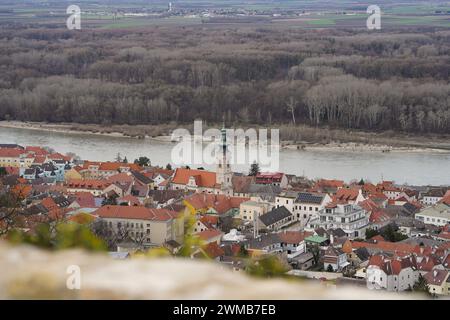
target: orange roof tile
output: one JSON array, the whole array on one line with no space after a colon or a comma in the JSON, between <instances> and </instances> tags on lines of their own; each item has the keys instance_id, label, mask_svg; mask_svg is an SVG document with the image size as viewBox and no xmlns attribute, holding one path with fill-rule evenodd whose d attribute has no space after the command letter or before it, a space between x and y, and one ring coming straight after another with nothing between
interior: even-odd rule
<instances>
[{"instance_id":1,"label":"orange roof tile","mask_svg":"<svg viewBox=\"0 0 450 320\"><path fill-rule=\"evenodd\" d=\"M104 180L99 180L89 179L87 180L75 179L67 182L66 185L67 188L81 189L92 190L102 190L111 184L108 181Z\"/></svg>"},{"instance_id":2,"label":"orange roof tile","mask_svg":"<svg viewBox=\"0 0 450 320\"><path fill-rule=\"evenodd\" d=\"M208 256L209 258L214 259L221 256L225 255L225 251L215 242L214 242L207 244L203 249Z\"/></svg>"},{"instance_id":3,"label":"orange roof tile","mask_svg":"<svg viewBox=\"0 0 450 320\"><path fill-rule=\"evenodd\" d=\"M204 187L213 188L216 184L216 173L202 170L195 170L191 169L177 168L172 181L171 183L184 185L188 184L190 177L194 177L198 187Z\"/></svg>"},{"instance_id":4,"label":"orange roof tile","mask_svg":"<svg viewBox=\"0 0 450 320\"><path fill-rule=\"evenodd\" d=\"M225 213L233 208L239 208L240 204L243 202L250 200L250 198L231 197L224 195L220 195L200 193L197 193L185 199L189 203L197 210L202 209L207 209L212 208L220 214Z\"/></svg>"},{"instance_id":5,"label":"orange roof tile","mask_svg":"<svg viewBox=\"0 0 450 320\"><path fill-rule=\"evenodd\" d=\"M24 155L25 151L21 149L5 148L0 148L0 157L13 158L19 158L23 153Z\"/></svg>"},{"instance_id":6,"label":"orange roof tile","mask_svg":"<svg viewBox=\"0 0 450 320\"><path fill-rule=\"evenodd\" d=\"M223 234L221 231L214 229L209 229L205 230L196 234L199 238L206 241L211 239L222 235Z\"/></svg>"},{"instance_id":7,"label":"orange roof tile","mask_svg":"<svg viewBox=\"0 0 450 320\"><path fill-rule=\"evenodd\" d=\"M56 204L52 198L48 197L41 201L41 205L45 207L48 211L58 208L57 204Z\"/></svg>"},{"instance_id":8,"label":"orange roof tile","mask_svg":"<svg viewBox=\"0 0 450 320\"><path fill-rule=\"evenodd\" d=\"M353 188L342 188L338 190L337 191L334 197L335 199L343 201L355 201L359 194L359 189Z\"/></svg>"}]
</instances>

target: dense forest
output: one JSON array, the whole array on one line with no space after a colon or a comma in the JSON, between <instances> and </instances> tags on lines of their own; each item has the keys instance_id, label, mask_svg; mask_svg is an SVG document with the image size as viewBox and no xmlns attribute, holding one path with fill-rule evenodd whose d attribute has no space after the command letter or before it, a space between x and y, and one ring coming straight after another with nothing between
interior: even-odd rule
<instances>
[{"instance_id":1,"label":"dense forest","mask_svg":"<svg viewBox=\"0 0 450 320\"><path fill-rule=\"evenodd\" d=\"M409 132L450 133L450 30L408 29L375 32L348 30L301 30L290 27L230 26L180 26L122 30L90 30L74 31L26 27L0 29L0 120L12 120L109 124L156 124L174 121L186 123L198 118L211 122L221 122L224 116L229 123L261 124L293 123L380 131L390 129Z\"/></svg>"}]
</instances>

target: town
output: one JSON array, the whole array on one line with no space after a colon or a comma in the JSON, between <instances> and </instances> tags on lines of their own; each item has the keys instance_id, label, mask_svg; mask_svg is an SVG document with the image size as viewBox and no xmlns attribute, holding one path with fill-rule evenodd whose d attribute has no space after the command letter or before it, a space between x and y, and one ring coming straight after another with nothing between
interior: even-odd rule
<instances>
[{"instance_id":1,"label":"town","mask_svg":"<svg viewBox=\"0 0 450 320\"><path fill-rule=\"evenodd\" d=\"M206 259L237 272L244 272L262 260L270 258L282 267L282 272L290 276L306 278L332 286L352 286L397 292L420 291L436 297L450 295L450 186L401 186L392 181L371 182L357 179L348 182L325 179L312 180L280 172L261 172L256 162L251 165L248 174L234 173L228 159L227 148L223 148L215 171L185 167L160 167L151 165L150 158L143 156L133 161L119 157L111 162L97 162L93 159L83 161L73 154L62 154L47 147L0 144L0 236L9 239L14 230L30 235L38 233L42 224L52 225L63 223L87 226L99 238L106 243L111 259L132 259L136 255L148 252L156 252L196 259Z\"/></svg>"}]
</instances>

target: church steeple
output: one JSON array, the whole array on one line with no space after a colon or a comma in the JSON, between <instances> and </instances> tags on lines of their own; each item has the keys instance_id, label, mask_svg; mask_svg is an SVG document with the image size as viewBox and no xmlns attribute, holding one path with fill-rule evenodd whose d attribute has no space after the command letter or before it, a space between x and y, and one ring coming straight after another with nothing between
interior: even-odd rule
<instances>
[{"instance_id":1,"label":"church steeple","mask_svg":"<svg viewBox=\"0 0 450 320\"><path fill-rule=\"evenodd\" d=\"M229 159L228 147L227 142L227 131L225 127L225 120L221 130L221 141L219 146L219 150L217 162L217 168L216 173L217 179L217 183L221 185L221 188L223 192L229 193L230 189L232 192L232 178L233 174L231 170Z\"/></svg>"}]
</instances>

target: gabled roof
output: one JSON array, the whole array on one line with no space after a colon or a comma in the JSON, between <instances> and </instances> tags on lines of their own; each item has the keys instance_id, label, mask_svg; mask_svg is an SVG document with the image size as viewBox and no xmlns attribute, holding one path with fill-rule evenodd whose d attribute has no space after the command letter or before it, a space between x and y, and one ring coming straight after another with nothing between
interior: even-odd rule
<instances>
[{"instance_id":1,"label":"gabled roof","mask_svg":"<svg viewBox=\"0 0 450 320\"><path fill-rule=\"evenodd\" d=\"M325 190L323 191L332 190L336 190L345 186L344 181L340 180L336 180L320 179L314 185L311 190L314 191L320 191Z\"/></svg>"},{"instance_id":2,"label":"gabled roof","mask_svg":"<svg viewBox=\"0 0 450 320\"><path fill-rule=\"evenodd\" d=\"M344 252L340 249L330 245L325 251L324 255L327 256L336 256L336 257L344 254Z\"/></svg>"},{"instance_id":3,"label":"gabled roof","mask_svg":"<svg viewBox=\"0 0 450 320\"><path fill-rule=\"evenodd\" d=\"M260 216L259 219L265 226L269 226L282 220L292 216L292 215L286 207L282 206L283 207L276 208Z\"/></svg>"},{"instance_id":4,"label":"gabled roof","mask_svg":"<svg viewBox=\"0 0 450 320\"><path fill-rule=\"evenodd\" d=\"M426 279L427 284L431 285L440 286L445 282L449 275L449 273L447 270L443 270L435 269L436 270L432 270L424 275L425 281Z\"/></svg>"},{"instance_id":5,"label":"gabled roof","mask_svg":"<svg viewBox=\"0 0 450 320\"><path fill-rule=\"evenodd\" d=\"M278 233L278 234L282 242L288 244L297 244L303 242L305 238L306 237L310 236L314 233L310 232L292 231L286 231Z\"/></svg>"},{"instance_id":6,"label":"gabled roof","mask_svg":"<svg viewBox=\"0 0 450 320\"><path fill-rule=\"evenodd\" d=\"M127 195L123 197L117 199L117 202L120 206L120 204L125 203L129 204L131 206L137 206L141 205L140 201L135 196L129 195Z\"/></svg>"},{"instance_id":7,"label":"gabled roof","mask_svg":"<svg viewBox=\"0 0 450 320\"><path fill-rule=\"evenodd\" d=\"M134 181L134 177L132 175L125 172L121 173L118 173L107 178L106 180L111 183L129 183Z\"/></svg>"},{"instance_id":8,"label":"gabled roof","mask_svg":"<svg viewBox=\"0 0 450 320\"><path fill-rule=\"evenodd\" d=\"M73 198L72 203L75 202L82 208L95 208L96 206L95 199L93 195L89 192L77 192L79 193L75 193Z\"/></svg>"},{"instance_id":9,"label":"gabled roof","mask_svg":"<svg viewBox=\"0 0 450 320\"><path fill-rule=\"evenodd\" d=\"M185 201L189 203L193 207L197 210L202 209L206 209L213 208L219 214L225 213L234 208L239 208L240 204L244 202L249 200L249 198L237 197L232 197L224 195L209 194L201 193L196 193L191 196L186 198Z\"/></svg>"},{"instance_id":10,"label":"gabled roof","mask_svg":"<svg viewBox=\"0 0 450 320\"><path fill-rule=\"evenodd\" d=\"M246 247L247 245L249 249L263 249L267 247L271 246L275 244L281 244L282 241L278 233L268 233L270 234L266 234L262 235L255 239L250 239L248 242L247 240Z\"/></svg>"},{"instance_id":11,"label":"gabled roof","mask_svg":"<svg viewBox=\"0 0 450 320\"><path fill-rule=\"evenodd\" d=\"M389 258L383 255L373 255L369 260L368 266L376 266L382 270L388 275L399 275L402 270L408 268L412 268L417 271L415 256L411 255L400 258L401 257L397 257Z\"/></svg>"},{"instance_id":12,"label":"gabled roof","mask_svg":"<svg viewBox=\"0 0 450 320\"><path fill-rule=\"evenodd\" d=\"M131 170L132 175L134 176L136 180L140 181L142 183L147 185L152 183L153 181L152 179L141 173L133 170L132 172Z\"/></svg>"},{"instance_id":13,"label":"gabled roof","mask_svg":"<svg viewBox=\"0 0 450 320\"><path fill-rule=\"evenodd\" d=\"M335 193L334 199L341 201L355 201L357 198L360 192L360 189L352 188L342 188L338 190L337 189L336 195Z\"/></svg>"},{"instance_id":14,"label":"gabled roof","mask_svg":"<svg viewBox=\"0 0 450 320\"><path fill-rule=\"evenodd\" d=\"M216 186L216 173L202 170L187 169L181 168L177 168L172 181L173 184L187 185L191 177L194 177L198 187L202 187L213 188Z\"/></svg>"},{"instance_id":15,"label":"gabled roof","mask_svg":"<svg viewBox=\"0 0 450 320\"><path fill-rule=\"evenodd\" d=\"M220 231L216 229L208 229L195 234L201 239L207 241L214 238L221 236L223 233Z\"/></svg>"},{"instance_id":16,"label":"gabled roof","mask_svg":"<svg viewBox=\"0 0 450 320\"><path fill-rule=\"evenodd\" d=\"M172 199L179 199L184 195L184 191L182 190L149 190L148 195L154 199L152 200L158 203L164 203Z\"/></svg>"}]
</instances>

